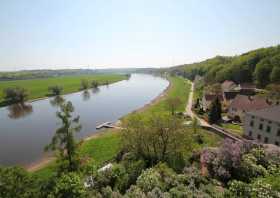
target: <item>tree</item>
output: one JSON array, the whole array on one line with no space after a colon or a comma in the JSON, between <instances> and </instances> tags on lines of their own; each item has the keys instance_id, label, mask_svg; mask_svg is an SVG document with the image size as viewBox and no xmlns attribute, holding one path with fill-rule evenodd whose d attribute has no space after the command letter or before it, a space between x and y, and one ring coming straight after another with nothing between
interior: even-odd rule
<instances>
[{"instance_id":1,"label":"tree","mask_svg":"<svg viewBox=\"0 0 280 198\"><path fill-rule=\"evenodd\" d=\"M276 101L278 101L279 103L280 99L280 85L278 84L271 84L266 87L266 91L265 94L268 99Z\"/></svg>"},{"instance_id":2,"label":"tree","mask_svg":"<svg viewBox=\"0 0 280 198\"><path fill-rule=\"evenodd\" d=\"M50 192L49 191L47 197L54 198L85 198L87 197L86 190L83 185L83 183L81 179L77 173L72 172L70 173L64 174L62 175L54 181L54 186L53 184L52 188Z\"/></svg>"},{"instance_id":3,"label":"tree","mask_svg":"<svg viewBox=\"0 0 280 198\"><path fill-rule=\"evenodd\" d=\"M48 89L51 95L57 96L61 95L62 91L63 91L63 87L56 85L54 86L50 86Z\"/></svg>"},{"instance_id":4,"label":"tree","mask_svg":"<svg viewBox=\"0 0 280 198\"><path fill-rule=\"evenodd\" d=\"M263 59L263 60L259 62L256 66L255 73L254 73L257 84L261 87L265 87L270 81L270 75L273 67L270 62L269 59Z\"/></svg>"},{"instance_id":5,"label":"tree","mask_svg":"<svg viewBox=\"0 0 280 198\"><path fill-rule=\"evenodd\" d=\"M188 137L188 133L185 132L181 125L181 121L180 119L165 115L154 115L148 118L140 115L131 115L128 119L124 121L124 127L122 135L122 140L124 149L135 154L139 159L144 159L151 164L154 164L160 161L167 161L173 157L179 156L185 148L191 145L190 143L186 144L187 141L190 141Z\"/></svg>"},{"instance_id":6,"label":"tree","mask_svg":"<svg viewBox=\"0 0 280 198\"><path fill-rule=\"evenodd\" d=\"M5 100L11 103L23 103L27 100L28 96L27 90L21 87L16 87L14 88L8 88L4 90L4 96Z\"/></svg>"},{"instance_id":7,"label":"tree","mask_svg":"<svg viewBox=\"0 0 280 198\"><path fill-rule=\"evenodd\" d=\"M83 79L81 82L81 89L84 90L88 89L89 87L89 81L87 79Z\"/></svg>"},{"instance_id":8,"label":"tree","mask_svg":"<svg viewBox=\"0 0 280 198\"><path fill-rule=\"evenodd\" d=\"M172 115L174 115L176 110L178 110L178 109L181 105L182 103L180 99L181 98L175 97L173 98L168 98L166 101L166 105L167 109L171 112Z\"/></svg>"},{"instance_id":9,"label":"tree","mask_svg":"<svg viewBox=\"0 0 280 198\"><path fill-rule=\"evenodd\" d=\"M71 102L69 102L61 104L60 108L60 112L57 112L57 117L61 120L62 124L62 126L56 130L56 132L52 139L51 144L47 145L46 150L51 150L60 152L59 153L59 161L61 164L61 168L63 172L65 168L68 171L74 171L78 170L79 166L79 162L77 150L79 144L75 141L75 136L74 138L75 133L80 131L81 130L81 126L79 123L79 116L72 118L73 116L74 108Z\"/></svg>"},{"instance_id":10,"label":"tree","mask_svg":"<svg viewBox=\"0 0 280 198\"><path fill-rule=\"evenodd\" d=\"M17 167L13 167L1 168L0 166L0 197L11 198L19 197L23 198L27 198L40 197L39 194L39 188L38 181L32 176L22 168Z\"/></svg>"},{"instance_id":11,"label":"tree","mask_svg":"<svg viewBox=\"0 0 280 198\"><path fill-rule=\"evenodd\" d=\"M98 81L93 80L91 83L92 88L96 89L96 87L97 89L99 85Z\"/></svg>"},{"instance_id":12,"label":"tree","mask_svg":"<svg viewBox=\"0 0 280 198\"><path fill-rule=\"evenodd\" d=\"M210 107L210 110L208 114L208 120L210 124L216 123L222 118L221 113L222 115L222 106L218 97L216 97L216 98L212 103Z\"/></svg>"},{"instance_id":13,"label":"tree","mask_svg":"<svg viewBox=\"0 0 280 198\"><path fill-rule=\"evenodd\" d=\"M280 66L274 66L270 75L270 78L271 82L278 83L280 82Z\"/></svg>"}]
</instances>

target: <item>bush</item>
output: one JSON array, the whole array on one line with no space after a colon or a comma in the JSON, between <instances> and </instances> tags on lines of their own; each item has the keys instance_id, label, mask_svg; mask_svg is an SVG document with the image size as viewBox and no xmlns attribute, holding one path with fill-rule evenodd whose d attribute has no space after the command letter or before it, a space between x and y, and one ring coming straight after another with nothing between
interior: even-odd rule
<instances>
[{"instance_id":1,"label":"bush","mask_svg":"<svg viewBox=\"0 0 280 198\"><path fill-rule=\"evenodd\" d=\"M144 170L143 172L138 178L136 184L137 182L137 187L138 187L142 190L147 193L147 192L151 191L156 187L163 189L163 188L162 184L160 180L161 180L161 176L155 169L151 168Z\"/></svg>"}]
</instances>

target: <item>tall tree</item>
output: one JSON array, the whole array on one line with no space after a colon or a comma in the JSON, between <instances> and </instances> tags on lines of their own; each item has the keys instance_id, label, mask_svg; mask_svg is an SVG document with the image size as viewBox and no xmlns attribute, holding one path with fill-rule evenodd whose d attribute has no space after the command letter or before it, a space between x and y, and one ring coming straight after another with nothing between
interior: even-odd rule
<instances>
[{"instance_id":1,"label":"tall tree","mask_svg":"<svg viewBox=\"0 0 280 198\"><path fill-rule=\"evenodd\" d=\"M61 94L63 90L63 87L56 85L54 86L50 86L48 89L51 95L57 96Z\"/></svg>"},{"instance_id":2,"label":"tall tree","mask_svg":"<svg viewBox=\"0 0 280 198\"><path fill-rule=\"evenodd\" d=\"M175 97L173 98L168 98L166 101L166 105L167 109L171 112L172 115L174 115L176 110L178 110L178 109L181 105L182 103L180 99L181 98Z\"/></svg>"},{"instance_id":3,"label":"tall tree","mask_svg":"<svg viewBox=\"0 0 280 198\"><path fill-rule=\"evenodd\" d=\"M210 124L212 124L216 123L222 118L221 113L222 115L222 108L220 100L219 100L217 96L216 98L212 103L210 107L210 110L208 114L208 120Z\"/></svg>"},{"instance_id":4,"label":"tall tree","mask_svg":"<svg viewBox=\"0 0 280 198\"><path fill-rule=\"evenodd\" d=\"M79 145L75 140L75 133L80 131L81 130L81 126L79 122L79 116L73 118L74 107L73 106L71 102L69 102L61 104L60 108L60 112L57 112L57 117L61 120L62 124L62 126L56 130L56 132L52 139L51 144L47 145L46 150L49 150L58 151L59 155L59 159L58 160L61 164L60 168L62 168L61 172L65 171L64 168L68 171L75 171L79 169L79 158L77 150Z\"/></svg>"},{"instance_id":5,"label":"tall tree","mask_svg":"<svg viewBox=\"0 0 280 198\"><path fill-rule=\"evenodd\" d=\"M27 90L24 88L20 87L17 87L13 88L8 88L4 90L4 96L5 100L11 103L23 103L27 100L28 96Z\"/></svg>"}]
</instances>

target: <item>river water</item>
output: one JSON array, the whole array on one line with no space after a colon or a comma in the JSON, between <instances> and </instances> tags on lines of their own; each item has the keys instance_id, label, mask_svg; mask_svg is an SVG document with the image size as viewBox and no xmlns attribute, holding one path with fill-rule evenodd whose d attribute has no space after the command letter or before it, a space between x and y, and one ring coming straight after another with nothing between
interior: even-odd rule
<instances>
[{"instance_id":1,"label":"river water","mask_svg":"<svg viewBox=\"0 0 280 198\"><path fill-rule=\"evenodd\" d=\"M55 114L59 109L58 105L59 101L57 98L50 98L25 104L26 106L16 105L0 108L0 165L27 165L39 161L44 155L44 147L50 142L55 130L61 125ZM78 138L83 138L95 133L97 125L107 121L114 122L126 114L143 106L148 103L162 92L168 85L168 81L162 78L143 74L132 74L129 80L122 81L106 86L100 86L99 89L92 89L85 92L79 92L63 96L63 100L71 101L75 108L75 114L80 115L80 121L82 125L82 130L78 133Z\"/></svg>"}]
</instances>

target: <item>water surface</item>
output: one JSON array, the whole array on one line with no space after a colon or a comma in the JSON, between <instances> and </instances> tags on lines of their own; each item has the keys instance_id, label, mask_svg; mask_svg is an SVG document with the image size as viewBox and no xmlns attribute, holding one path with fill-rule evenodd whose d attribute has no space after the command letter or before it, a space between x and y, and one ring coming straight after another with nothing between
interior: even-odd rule
<instances>
[{"instance_id":1,"label":"water surface","mask_svg":"<svg viewBox=\"0 0 280 198\"><path fill-rule=\"evenodd\" d=\"M50 141L56 129L60 126L60 122L55 116L58 109L57 105L60 101L56 98L50 98L26 104L25 106L14 105L0 109L0 165L27 165L35 162L41 159L44 153L43 149ZM77 137L82 138L91 135L96 132L95 128L98 124L109 121L113 122L130 112L143 106L148 103L163 91L168 85L168 81L161 78L142 74L133 74L129 80L122 81L106 86L102 86L97 90L89 90L86 92L79 92L63 96L64 99L72 102L75 108L75 113L80 115L80 121L83 127Z\"/></svg>"}]
</instances>

